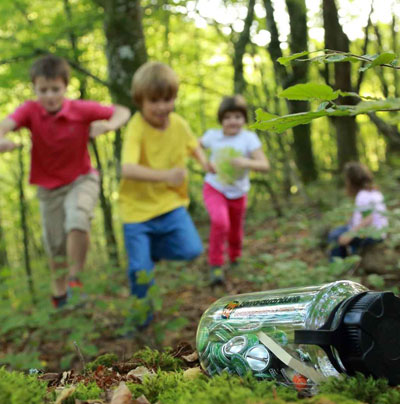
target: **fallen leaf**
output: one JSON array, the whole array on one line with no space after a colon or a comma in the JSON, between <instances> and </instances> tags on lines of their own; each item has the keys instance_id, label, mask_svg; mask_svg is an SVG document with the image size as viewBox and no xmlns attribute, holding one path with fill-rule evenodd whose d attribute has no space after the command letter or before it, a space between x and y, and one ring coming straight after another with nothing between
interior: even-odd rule
<instances>
[{"instance_id":1,"label":"fallen leaf","mask_svg":"<svg viewBox=\"0 0 400 404\"><path fill-rule=\"evenodd\" d=\"M61 394L57 397L55 404L62 404L62 403L65 399L69 397L75 392L76 388L75 386L72 386L68 388L62 390Z\"/></svg>"},{"instance_id":2,"label":"fallen leaf","mask_svg":"<svg viewBox=\"0 0 400 404\"><path fill-rule=\"evenodd\" d=\"M202 374L202 371L200 367L193 367L195 368L190 368L184 371L183 376L184 379L187 380L191 380L195 379L200 375Z\"/></svg>"},{"instance_id":3,"label":"fallen leaf","mask_svg":"<svg viewBox=\"0 0 400 404\"><path fill-rule=\"evenodd\" d=\"M155 373L147 368L143 366L140 366L130 371L127 375L128 376L133 376L143 381L144 377L147 376L155 376Z\"/></svg>"},{"instance_id":4,"label":"fallen leaf","mask_svg":"<svg viewBox=\"0 0 400 404\"><path fill-rule=\"evenodd\" d=\"M124 382L121 382L119 386L114 392L113 397L111 401L111 404L133 404L132 399L132 395L130 391Z\"/></svg>"},{"instance_id":5,"label":"fallen leaf","mask_svg":"<svg viewBox=\"0 0 400 404\"><path fill-rule=\"evenodd\" d=\"M194 352L188 355L183 355L182 358L187 362L191 363L197 361L199 357L197 351L194 351Z\"/></svg>"},{"instance_id":6,"label":"fallen leaf","mask_svg":"<svg viewBox=\"0 0 400 404\"><path fill-rule=\"evenodd\" d=\"M151 404L143 394L142 396L138 397L138 398L133 400L132 404Z\"/></svg>"}]
</instances>

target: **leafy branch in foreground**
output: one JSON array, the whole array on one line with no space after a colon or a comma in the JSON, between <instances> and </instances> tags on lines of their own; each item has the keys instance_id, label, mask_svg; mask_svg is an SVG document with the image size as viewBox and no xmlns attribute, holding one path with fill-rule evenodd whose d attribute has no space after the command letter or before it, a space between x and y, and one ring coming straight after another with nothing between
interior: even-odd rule
<instances>
[{"instance_id":1,"label":"leafy branch in foreground","mask_svg":"<svg viewBox=\"0 0 400 404\"><path fill-rule=\"evenodd\" d=\"M326 63L348 62L355 63L361 62L365 64L358 69L361 72L377 66L382 66L396 69L400 69L400 66L397 66L398 62L396 55L392 52L384 52L379 54L369 55L357 55L350 52L346 52L326 49L311 52L305 51L297 53L284 57L277 58L279 63L285 66L289 65L293 61L305 62ZM316 53L321 53L323 54L312 57L305 57Z\"/></svg>"},{"instance_id":2,"label":"leafy branch in foreground","mask_svg":"<svg viewBox=\"0 0 400 404\"><path fill-rule=\"evenodd\" d=\"M287 88L278 95L289 100L316 101L321 102L316 111L310 111L280 116L269 113L259 109L256 112L256 121L251 128L279 133L296 126L309 123L315 119L326 116L354 116L360 114L366 114L381 111L396 111L400 110L400 98L395 98L379 99L371 97L365 97L353 92L346 92L339 90L335 90L331 87L325 84L313 83L304 83L295 85ZM302 52L277 59L281 64L286 65L293 61L305 61L331 63L338 62L366 62L367 64L360 68L360 72L366 70L372 67L383 66L398 69L396 55L390 52L386 52L378 55L369 55L359 56L348 52L344 52L328 50L323 50L323 55L310 58L304 58L314 52ZM357 105L339 105L334 102L339 96L346 97L354 97L361 100Z\"/></svg>"}]
</instances>

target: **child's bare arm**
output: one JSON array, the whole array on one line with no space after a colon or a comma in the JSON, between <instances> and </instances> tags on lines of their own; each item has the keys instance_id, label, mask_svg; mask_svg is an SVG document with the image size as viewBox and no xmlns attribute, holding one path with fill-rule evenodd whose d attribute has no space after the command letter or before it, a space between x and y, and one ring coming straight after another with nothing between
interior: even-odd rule
<instances>
[{"instance_id":1,"label":"child's bare arm","mask_svg":"<svg viewBox=\"0 0 400 404\"><path fill-rule=\"evenodd\" d=\"M159 170L148 167L138 164L122 164L121 174L123 178L128 179L140 181L159 182L165 182L172 186L178 186L182 184L187 174L187 170L183 168L176 167L168 170Z\"/></svg>"},{"instance_id":2,"label":"child's bare arm","mask_svg":"<svg viewBox=\"0 0 400 404\"><path fill-rule=\"evenodd\" d=\"M5 139L5 135L16 128L16 124L13 120L9 118L5 118L4 120L0 122L0 152L4 152L13 150L14 149L18 147L20 147L12 141L6 138Z\"/></svg>"},{"instance_id":3,"label":"child's bare arm","mask_svg":"<svg viewBox=\"0 0 400 404\"><path fill-rule=\"evenodd\" d=\"M90 126L90 137L94 138L100 135L109 131L116 130L127 122L130 116L130 112L128 108L120 105L115 105L114 113L109 120L100 120L92 122Z\"/></svg>"},{"instance_id":4,"label":"child's bare arm","mask_svg":"<svg viewBox=\"0 0 400 404\"><path fill-rule=\"evenodd\" d=\"M360 223L352 228L347 232L343 234L339 237L338 241L340 245L347 245L352 241L354 237L354 233L363 228L370 226L372 224L372 220L373 218L371 213L370 215L369 215L362 219Z\"/></svg>"},{"instance_id":5,"label":"child's bare arm","mask_svg":"<svg viewBox=\"0 0 400 404\"><path fill-rule=\"evenodd\" d=\"M214 172L215 174L215 169L214 165L210 162L208 161L207 157L204 152L202 146L198 146L193 150L192 154L195 159L199 162L205 172Z\"/></svg>"},{"instance_id":6,"label":"child's bare arm","mask_svg":"<svg viewBox=\"0 0 400 404\"><path fill-rule=\"evenodd\" d=\"M251 157L249 158L243 157L239 157L232 159L232 165L239 168L249 169L251 170L265 172L269 171L270 167L269 162L262 149L260 148L251 153Z\"/></svg>"}]
</instances>

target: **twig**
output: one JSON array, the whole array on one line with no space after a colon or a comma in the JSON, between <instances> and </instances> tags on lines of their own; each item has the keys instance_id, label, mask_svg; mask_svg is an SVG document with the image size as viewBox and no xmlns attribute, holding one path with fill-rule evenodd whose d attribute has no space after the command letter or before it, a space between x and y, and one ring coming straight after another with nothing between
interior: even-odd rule
<instances>
[{"instance_id":1,"label":"twig","mask_svg":"<svg viewBox=\"0 0 400 404\"><path fill-rule=\"evenodd\" d=\"M75 348L77 352L82 365L82 368L85 369L86 365L83 355L76 341L73 342Z\"/></svg>"}]
</instances>

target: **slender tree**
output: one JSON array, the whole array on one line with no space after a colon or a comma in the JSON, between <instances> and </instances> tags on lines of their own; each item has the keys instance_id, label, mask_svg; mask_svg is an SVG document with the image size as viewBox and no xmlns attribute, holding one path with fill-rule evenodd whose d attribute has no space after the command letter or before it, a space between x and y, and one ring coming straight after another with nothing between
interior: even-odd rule
<instances>
[{"instance_id":1,"label":"slender tree","mask_svg":"<svg viewBox=\"0 0 400 404\"><path fill-rule=\"evenodd\" d=\"M254 12L255 0L249 0L247 10L247 15L244 22L244 27L237 40L234 44L234 55L233 59L234 75L234 92L237 94L243 94L245 90L246 85L243 72L243 57L245 53L246 47L250 40L250 28L252 24L254 17Z\"/></svg>"},{"instance_id":2,"label":"slender tree","mask_svg":"<svg viewBox=\"0 0 400 404\"><path fill-rule=\"evenodd\" d=\"M317 179L317 172L313 152L311 138L311 127L309 123L306 125L300 125L293 128L293 146L295 153L296 163L301 175L303 182L310 182ZM287 7L290 21L290 36L289 45L292 53L300 52L308 49L308 43L307 20L305 0L286 0ZM298 63L293 65L292 75L287 78L286 86L306 82L308 78L308 63ZM309 103L305 101L288 101L288 108L290 113L294 113L303 112L309 110Z\"/></svg>"},{"instance_id":3,"label":"slender tree","mask_svg":"<svg viewBox=\"0 0 400 404\"><path fill-rule=\"evenodd\" d=\"M308 71L308 67L304 64L295 64L291 73L277 61L282 55L280 44L278 31L274 17L274 8L271 0L264 0L264 4L266 11L266 18L267 28L270 32L271 38L268 48L273 63L276 80L282 88L299 83L307 81ZM293 148L296 164L300 172L303 182L309 182L317 179L317 172L312 147L310 125L302 125L293 128ZM304 0L287 0L287 5L290 21L291 34L290 35L290 45L291 53L295 53L301 51L306 50L308 46L308 37L307 28L306 9ZM289 112L293 113L306 111L310 108L307 102L289 101L287 103Z\"/></svg>"},{"instance_id":4,"label":"slender tree","mask_svg":"<svg viewBox=\"0 0 400 404\"><path fill-rule=\"evenodd\" d=\"M353 160L358 160L358 154L356 136L357 130L357 126L355 117L336 117L332 118L336 130L337 148L337 152L339 169L341 170L346 162ZM338 11L335 0L323 0L323 17L325 33L325 48L332 49L348 52L350 43L339 22ZM351 79L351 64L348 62L334 63L334 88L350 92L353 90ZM340 97L338 103L340 104L353 105L359 102L353 97Z\"/></svg>"}]
</instances>

